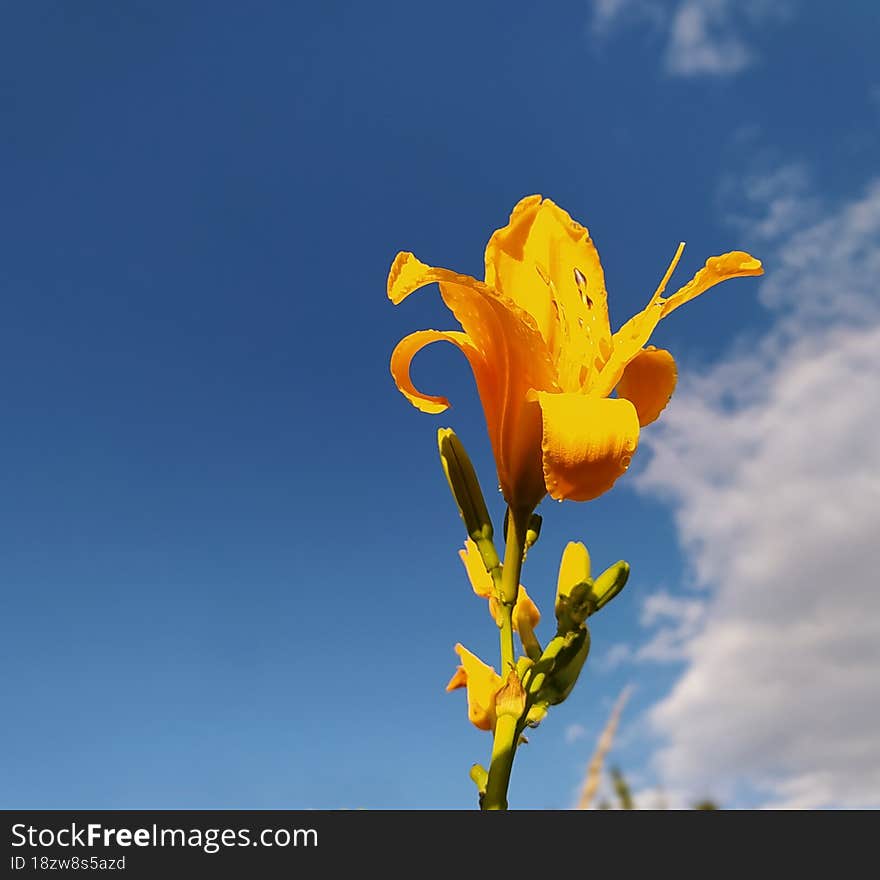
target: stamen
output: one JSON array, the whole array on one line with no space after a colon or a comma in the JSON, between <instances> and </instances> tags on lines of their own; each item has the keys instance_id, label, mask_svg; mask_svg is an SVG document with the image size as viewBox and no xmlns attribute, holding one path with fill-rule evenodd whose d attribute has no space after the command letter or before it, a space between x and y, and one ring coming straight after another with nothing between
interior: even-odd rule
<instances>
[{"instance_id":1,"label":"stamen","mask_svg":"<svg viewBox=\"0 0 880 880\"><path fill-rule=\"evenodd\" d=\"M657 289L651 299L651 304L654 304L661 296L664 290L679 261L685 246L685 242L680 242L676 252Z\"/></svg>"}]
</instances>

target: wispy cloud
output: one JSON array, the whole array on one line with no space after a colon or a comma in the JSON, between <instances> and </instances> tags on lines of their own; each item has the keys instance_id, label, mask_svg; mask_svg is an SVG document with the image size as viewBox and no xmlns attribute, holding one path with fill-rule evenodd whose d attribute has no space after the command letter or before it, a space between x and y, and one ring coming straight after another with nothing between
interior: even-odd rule
<instances>
[{"instance_id":1,"label":"wispy cloud","mask_svg":"<svg viewBox=\"0 0 880 880\"><path fill-rule=\"evenodd\" d=\"M701 600L674 596L664 590L648 596L643 604L640 622L647 627L655 627L660 624L649 641L638 649L634 659L645 661L668 662L686 659L686 647L692 637L698 632L704 616L705 602Z\"/></svg>"},{"instance_id":2,"label":"wispy cloud","mask_svg":"<svg viewBox=\"0 0 880 880\"><path fill-rule=\"evenodd\" d=\"M641 662L670 663L686 659L685 647L701 626L706 606L705 600L700 598L677 596L666 590L660 590L646 596L642 604L639 621L642 627L650 631L647 640L636 648L627 643L616 643L610 646L596 662L606 672L628 663Z\"/></svg>"},{"instance_id":3,"label":"wispy cloud","mask_svg":"<svg viewBox=\"0 0 880 880\"><path fill-rule=\"evenodd\" d=\"M682 544L698 581L709 588L710 599L704 609L683 612L694 620L677 645L687 665L670 692L649 714L653 727L666 741L654 760L662 783L689 791L730 792L740 786L763 793L763 805L781 807L880 807L880 705L875 696L880 673L880 595L875 582L880 562L880 300L880 183L877 179L858 196L798 230L788 221L777 223L763 257L769 271L760 298L777 313L771 329L738 354L682 388L646 442L652 457L639 482L642 489L673 499ZM768 183L764 194L769 218L777 189ZM775 183L794 180L790 170L781 169Z\"/></svg>"},{"instance_id":4,"label":"wispy cloud","mask_svg":"<svg viewBox=\"0 0 880 880\"><path fill-rule=\"evenodd\" d=\"M587 729L582 725L578 723L574 723L567 726L564 731L564 739L567 744L572 744L584 738L587 733Z\"/></svg>"},{"instance_id":5,"label":"wispy cloud","mask_svg":"<svg viewBox=\"0 0 880 880\"><path fill-rule=\"evenodd\" d=\"M630 645L626 643L616 643L612 645L595 661L600 668L606 671L612 670L633 659L633 651Z\"/></svg>"},{"instance_id":6,"label":"wispy cloud","mask_svg":"<svg viewBox=\"0 0 880 880\"><path fill-rule=\"evenodd\" d=\"M792 162L763 171L744 174L728 174L723 177L718 192L719 207L728 223L746 233L755 241L765 243L774 242L817 219L820 208L819 201L812 192L810 174L805 162Z\"/></svg>"},{"instance_id":7,"label":"wispy cloud","mask_svg":"<svg viewBox=\"0 0 880 880\"><path fill-rule=\"evenodd\" d=\"M791 13L791 4L765 0L748 0L744 2L729 0L593 0L592 30L597 38L603 38L615 31L639 25L648 26L661 35L664 42L663 61L666 72L674 76L730 76L743 71L755 61L755 53L750 44L753 31L771 22L785 19Z\"/></svg>"}]
</instances>

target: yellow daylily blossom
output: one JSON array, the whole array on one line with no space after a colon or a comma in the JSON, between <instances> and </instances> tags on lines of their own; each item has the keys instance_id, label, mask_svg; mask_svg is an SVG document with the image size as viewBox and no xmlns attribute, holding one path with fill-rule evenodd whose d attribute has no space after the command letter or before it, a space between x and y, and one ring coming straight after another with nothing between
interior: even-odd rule
<instances>
[{"instance_id":1,"label":"yellow daylily blossom","mask_svg":"<svg viewBox=\"0 0 880 880\"><path fill-rule=\"evenodd\" d=\"M500 627L500 611L491 576L487 572L481 555L475 542L469 538L465 542L465 548L459 551L459 555L464 565L472 587L476 595L488 600L490 614ZM539 609L529 596L524 586L520 584L512 615L513 632L521 633L532 630L540 622L541 616Z\"/></svg>"},{"instance_id":2,"label":"yellow daylily blossom","mask_svg":"<svg viewBox=\"0 0 880 880\"><path fill-rule=\"evenodd\" d=\"M408 335L394 348L390 368L398 388L420 411L439 414L449 406L447 398L423 394L412 383L409 367L414 355L426 345L440 340L455 344L470 362L482 403L504 498L512 508L533 509L547 492L554 498L586 501L605 493L628 467L638 443L640 428L656 419L672 395L678 374L671 353L646 345L659 320L722 280L762 274L761 261L740 250L709 258L691 280L670 297L663 297L664 289L680 257L683 243L646 307L613 333L610 328L604 272L588 231L550 200L534 194L517 203L507 225L493 233L485 251L485 281L421 263L412 253L400 252L391 266L386 292L396 305L420 287L438 281L442 299L465 331L424 330Z\"/></svg>"},{"instance_id":3,"label":"yellow daylily blossom","mask_svg":"<svg viewBox=\"0 0 880 880\"><path fill-rule=\"evenodd\" d=\"M498 693L504 686L504 682L494 669L483 662L459 643L454 648L462 661L446 688L447 692L463 687L467 688L468 713L469 719L479 730L493 730L496 722L496 700Z\"/></svg>"}]
</instances>

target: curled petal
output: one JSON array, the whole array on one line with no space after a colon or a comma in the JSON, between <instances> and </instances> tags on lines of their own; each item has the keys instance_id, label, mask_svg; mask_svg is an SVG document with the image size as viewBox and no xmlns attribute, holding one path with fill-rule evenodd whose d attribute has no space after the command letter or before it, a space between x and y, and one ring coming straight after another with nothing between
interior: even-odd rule
<instances>
[{"instance_id":1,"label":"curled petal","mask_svg":"<svg viewBox=\"0 0 880 880\"><path fill-rule=\"evenodd\" d=\"M649 346L641 351L625 368L617 387L619 397L629 400L635 407L641 428L656 420L671 398L677 383L677 368L673 357L669 351Z\"/></svg>"},{"instance_id":2,"label":"curled petal","mask_svg":"<svg viewBox=\"0 0 880 880\"><path fill-rule=\"evenodd\" d=\"M397 304L417 288L435 282L439 283L442 298L465 330L472 349L462 349L466 355L474 348L482 360L469 358L476 377L498 470L499 480L507 502L518 506L536 505L544 493L540 456L540 413L525 397L531 388L550 390L557 388L554 368L548 349L532 317L509 298L474 278L424 264L409 253L400 253L394 262L388 277L388 296ZM413 403L429 412L441 412L449 403L444 399L416 394Z\"/></svg>"},{"instance_id":3,"label":"curled petal","mask_svg":"<svg viewBox=\"0 0 880 880\"><path fill-rule=\"evenodd\" d=\"M552 498L579 501L591 500L606 492L627 469L638 443L639 425L635 407L627 400L588 397L577 393L537 393L543 417L543 462L546 487Z\"/></svg>"},{"instance_id":4,"label":"curled petal","mask_svg":"<svg viewBox=\"0 0 880 880\"><path fill-rule=\"evenodd\" d=\"M675 293L664 301L661 317L664 317L677 308L720 282L737 277L757 276L763 274L762 262L745 252L735 251L709 258L702 269L698 271L692 279Z\"/></svg>"},{"instance_id":5,"label":"curled petal","mask_svg":"<svg viewBox=\"0 0 880 880\"><path fill-rule=\"evenodd\" d=\"M413 358L422 348L436 341L446 341L458 347L467 357L479 386L481 377L487 372L486 367L482 358L471 342L467 334L457 331L422 330L410 334L400 341L392 353L390 365L391 373L399 390L414 406L423 412L437 414L449 408L449 400L441 396L426 395L415 388L410 376L410 365Z\"/></svg>"},{"instance_id":6,"label":"curled petal","mask_svg":"<svg viewBox=\"0 0 880 880\"><path fill-rule=\"evenodd\" d=\"M419 260L411 252L399 252L395 258L389 271L387 282L387 296L396 306L413 292L428 283L433 279L424 280L426 276L432 271L430 267Z\"/></svg>"}]
</instances>

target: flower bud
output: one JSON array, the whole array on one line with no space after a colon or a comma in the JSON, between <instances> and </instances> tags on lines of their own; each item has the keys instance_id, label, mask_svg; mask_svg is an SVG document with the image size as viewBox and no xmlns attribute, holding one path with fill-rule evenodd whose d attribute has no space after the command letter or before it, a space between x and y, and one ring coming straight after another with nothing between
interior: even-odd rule
<instances>
[{"instance_id":1,"label":"flower bud","mask_svg":"<svg viewBox=\"0 0 880 880\"><path fill-rule=\"evenodd\" d=\"M468 774L477 787L478 791L481 796L485 793L488 780L488 773L482 765L478 764L473 764Z\"/></svg>"},{"instance_id":2,"label":"flower bud","mask_svg":"<svg viewBox=\"0 0 880 880\"><path fill-rule=\"evenodd\" d=\"M564 551L559 571L555 607L555 613L559 626L559 633L577 630L595 608L592 599L593 582L590 578L590 560L588 551L584 544L577 542L569 542Z\"/></svg>"},{"instance_id":3,"label":"flower bud","mask_svg":"<svg viewBox=\"0 0 880 880\"><path fill-rule=\"evenodd\" d=\"M537 541L539 537L542 525L542 518L539 514L533 513L530 517L525 538L525 544L527 549L534 545Z\"/></svg>"},{"instance_id":4,"label":"flower bud","mask_svg":"<svg viewBox=\"0 0 880 880\"><path fill-rule=\"evenodd\" d=\"M630 567L626 561L621 560L611 566L595 579L592 590L592 597L595 602L595 611L603 607L622 591L629 577Z\"/></svg>"},{"instance_id":5,"label":"flower bud","mask_svg":"<svg viewBox=\"0 0 880 880\"><path fill-rule=\"evenodd\" d=\"M586 626L581 626L579 630L569 633L565 638L565 645L558 653L552 670L538 693L538 700L553 705L563 702L571 692L576 683L590 650L590 635Z\"/></svg>"},{"instance_id":6,"label":"flower bud","mask_svg":"<svg viewBox=\"0 0 880 880\"><path fill-rule=\"evenodd\" d=\"M476 542L492 541L493 528L482 491L472 464L461 442L451 429L438 429L438 445L443 469L469 536Z\"/></svg>"}]
</instances>

